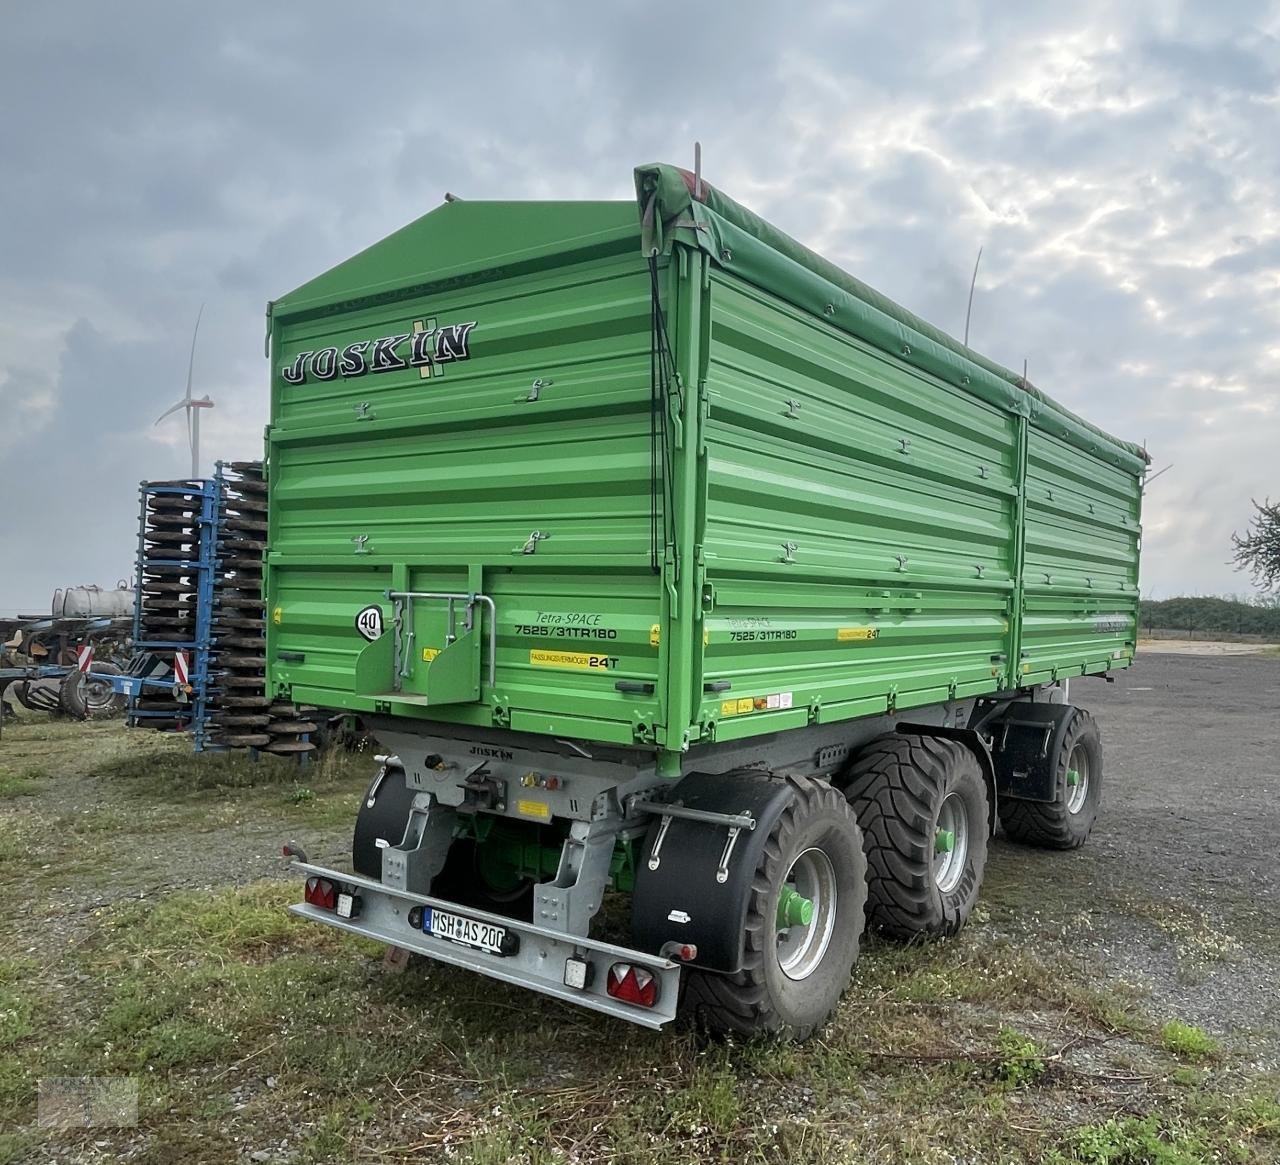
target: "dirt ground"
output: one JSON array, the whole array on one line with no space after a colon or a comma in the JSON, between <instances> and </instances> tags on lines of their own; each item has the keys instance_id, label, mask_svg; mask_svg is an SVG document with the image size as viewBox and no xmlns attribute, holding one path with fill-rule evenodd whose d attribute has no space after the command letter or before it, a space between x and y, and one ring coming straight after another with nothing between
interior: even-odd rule
<instances>
[{"instance_id":1,"label":"dirt ground","mask_svg":"<svg viewBox=\"0 0 1280 1165\"><path fill-rule=\"evenodd\" d=\"M1074 950L1096 975L1119 979L1149 992L1146 1006L1157 1014L1181 1016L1231 1040L1261 1068L1280 1064L1280 663L1264 656L1205 656L1146 651L1111 684L1095 678L1072 683L1071 701L1089 708L1100 722L1106 774L1101 816L1086 847L1072 854L1051 854L995 841L985 892L1002 925L1068 952Z\"/></svg>"},{"instance_id":2,"label":"dirt ground","mask_svg":"<svg viewBox=\"0 0 1280 1165\"><path fill-rule=\"evenodd\" d=\"M384 974L374 946L296 921L283 910L298 890L278 851L293 836L324 863L345 863L357 801L374 763L369 755L338 755L309 770L230 757L193 758L182 743L103 724L77 725L20 717L0 744L0 1162L294 1163L444 1161L655 1164L672 1159L775 1163L1055 1161L1118 1165L1280 1161L1280 657L1145 652L1112 682L1076 681L1070 696L1100 720L1106 767L1102 814L1089 844L1072 854L1046 853L994 838L981 903L957 939L908 948L870 938L837 1015L822 1037L799 1049L762 1043L710 1048L682 1032L653 1033L430 963L399 977ZM34 1124L40 1078L89 1074L142 1081L138 1125L52 1135ZM1168 1034L1169 1021L1194 1025L1189 1035Z\"/></svg>"},{"instance_id":3,"label":"dirt ground","mask_svg":"<svg viewBox=\"0 0 1280 1165\"><path fill-rule=\"evenodd\" d=\"M1206 656L1230 656L1264 654L1274 654L1277 650L1275 645L1259 642L1234 642L1169 638L1154 638L1140 642L1140 652L1150 654L1161 653Z\"/></svg>"}]
</instances>

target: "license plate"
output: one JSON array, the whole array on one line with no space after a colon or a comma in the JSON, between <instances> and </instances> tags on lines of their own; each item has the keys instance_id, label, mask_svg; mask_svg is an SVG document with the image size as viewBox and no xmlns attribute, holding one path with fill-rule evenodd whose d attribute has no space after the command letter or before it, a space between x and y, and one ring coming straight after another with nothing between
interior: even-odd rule
<instances>
[{"instance_id":1,"label":"license plate","mask_svg":"<svg viewBox=\"0 0 1280 1165\"><path fill-rule=\"evenodd\" d=\"M423 920L423 932L445 940L500 956L506 953L505 947L509 948L506 929L435 909L424 909Z\"/></svg>"}]
</instances>

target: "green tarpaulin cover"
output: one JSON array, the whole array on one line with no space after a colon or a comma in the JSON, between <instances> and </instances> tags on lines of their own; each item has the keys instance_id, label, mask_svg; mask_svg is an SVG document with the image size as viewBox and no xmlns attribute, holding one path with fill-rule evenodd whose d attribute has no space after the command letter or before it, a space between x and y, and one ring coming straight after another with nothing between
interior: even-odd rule
<instances>
[{"instance_id":1,"label":"green tarpaulin cover","mask_svg":"<svg viewBox=\"0 0 1280 1165\"><path fill-rule=\"evenodd\" d=\"M677 167L655 163L636 168L635 182L641 217L643 251L664 251L675 238L700 248L725 269L883 350L895 354L915 366L1003 408L1031 419L1039 427L1135 473L1143 472L1150 459L1142 447L1113 437L1067 410L1016 373L975 352L807 248L702 180L697 198L693 197L694 175Z\"/></svg>"}]
</instances>

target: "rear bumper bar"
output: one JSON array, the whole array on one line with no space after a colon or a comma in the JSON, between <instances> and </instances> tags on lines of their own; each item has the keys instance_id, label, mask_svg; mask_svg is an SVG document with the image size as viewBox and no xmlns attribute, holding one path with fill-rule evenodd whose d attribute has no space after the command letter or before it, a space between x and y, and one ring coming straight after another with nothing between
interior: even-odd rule
<instances>
[{"instance_id":1,"label":"rear bumper bar","mask_svg":"<svg viewBox=\"0 0 1280 1165\"><path fill-rule=\"evenodd\" d=\"M305 876L318 876L334 882L342 891L360 896L361 904L357 918L343 919L334 912L303 902L289 907L298 916L432 958L436 961L470 970L650 1028L659 1028L675 1017L681 965L668 959L579 936L570 935L427 896L394 889L362 876L296 861L291 866ZM438 938L410 925L407 915L414 906L436 909L505 928L520 939L519 948L513 955L499 956ZM651 1009L616 1000L606 993L607 969L618 961L647 969L659 982L657 1002ZM591 969L586 987L576 988L565 985L566 959L586 960Z\"/></svg>"}]
</instances>

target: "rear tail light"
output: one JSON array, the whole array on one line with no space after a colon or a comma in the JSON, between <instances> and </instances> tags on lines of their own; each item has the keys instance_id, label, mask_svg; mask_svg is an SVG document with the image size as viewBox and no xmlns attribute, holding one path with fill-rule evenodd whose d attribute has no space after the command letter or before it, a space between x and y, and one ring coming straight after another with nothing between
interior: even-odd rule
<instances>
[{"instance_id":1,"label":"rear tail light","mask_svg":"<svg viewBox=\"0 0 1280 1165\"><path fill-rule=\"evenodd\" d=\"M304 896L306 903L327 910L334 910L337 906L337 890L334 884L327 879L316 877L309 877L306 882Z\"/></svg>"},{"instance_id":2,"label":"rear tail light","mask_svg":"<svg viewBox=\"0 0 1280 1165\"><path fill-rule=\"evenodd\" d=\"M656 1004L658 993L658 981L655 976L643 968L624 963L615 963L609 969L606 987L608 995L628 1003L648 1008Z\"/></svg>"}]
</instances>

